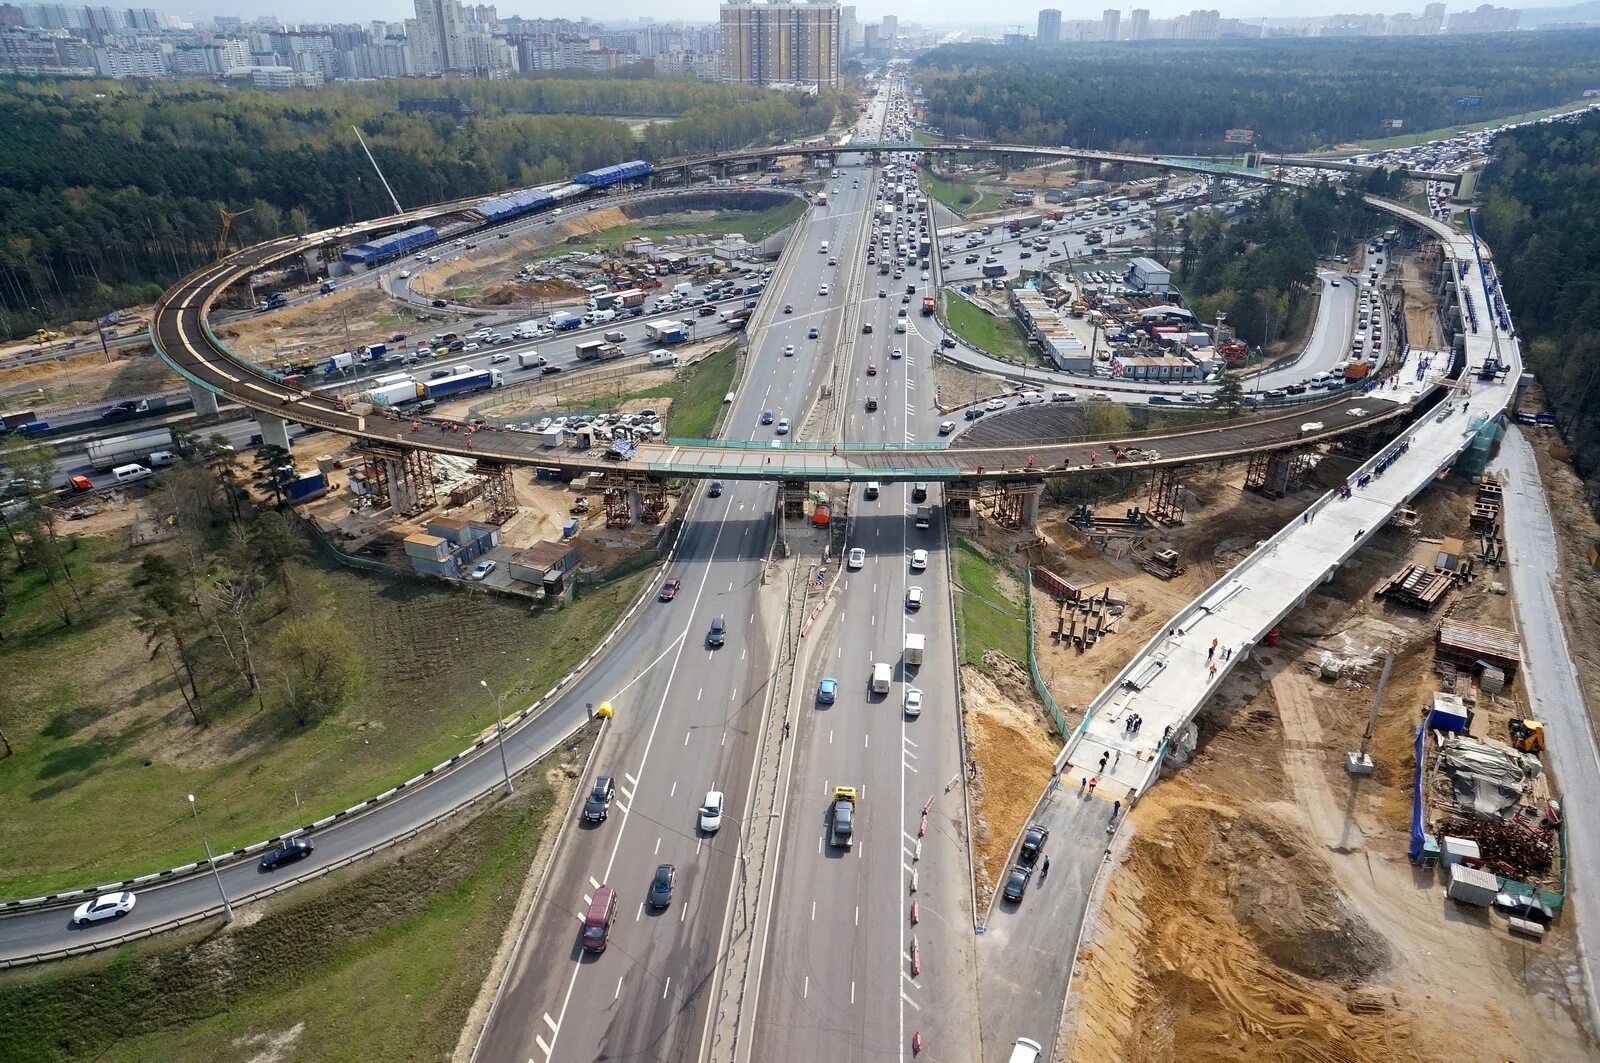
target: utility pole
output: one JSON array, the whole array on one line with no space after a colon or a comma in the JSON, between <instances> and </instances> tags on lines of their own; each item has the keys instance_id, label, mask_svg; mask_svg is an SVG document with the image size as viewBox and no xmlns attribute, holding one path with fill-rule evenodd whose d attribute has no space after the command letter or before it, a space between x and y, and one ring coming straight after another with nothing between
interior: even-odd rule
<instances>
[{"instance_id":1,"label":"utility pole","mask_svg":"<svg viewBox=\"0 0 1600 1063\"><path fill-rule=\"evenodd\" d=\"M1373 773L1374 765L1369 752L1383 696L1390 676L1393 660L1393 653L1385 653L1382 673L1373 700L1367 724L1359 751L1349 752L1346 757L1346 768L1348 773L1358 775L1369 775Z\"/></svg>"},{"instance_id":2,"label":"utility pole","mask_svg":"<svg viewBox=\"0 0 1600 1063\"><path fill-rule=\"evenodd\" d=\"M213 872L218 890L222 900L225 912L224 921L230 924L234 919L234 912L225 890L221 876L199 819L195 795L191 793L187 797L201 837L208 864Z\"/></svg>"},{"instance_id":3,"label":"utility pole","mask_svg":"<svg viewBox=\"0 0 1600 1063\"><path fill-rule=\"evenodd\" d=\"M480 685L494 696L497 716L497 729L498 743L507 795L513 794L514 790L509 772L507 757L505 750L504 739L503 694L495 694L489 687L486 681L480 679Z\"/></svg>"}]
</instances>

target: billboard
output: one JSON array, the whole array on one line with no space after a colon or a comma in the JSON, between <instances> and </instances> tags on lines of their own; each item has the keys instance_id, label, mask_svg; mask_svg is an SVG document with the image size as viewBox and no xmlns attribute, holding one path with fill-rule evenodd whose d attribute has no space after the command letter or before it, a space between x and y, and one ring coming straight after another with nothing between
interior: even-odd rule
<instances>
[{"instance_id":1,"label":"billboard","mask_svg":"<svg viewBox=\"0 0 1600 1063\"><path fill-rule=\"evenodd\" d=\"M1461 107L1473 107L1480 106L1483 101L1483 97L1478 95L1456 97L1455 104Z\"/></svg>"},{"instance_id":2,"label":"billboard","mask_svg":"<svg viewBox=\"0 0 1600 1063\"><path fill-rule=\"evenodd\" d=\"M1381 124L1385 128L1393 130L1400 130L1403 126L1403 120L1399 119L1384 120Z\"/></svg>"},{"instance_id":3,"label":"billboard","mask_svg":"<svg viewBox=\"0 0 1600 1063\"><path fill-rule=\"evenodd\" d=\"M1223 139L1225 143L1252 144L1254 135L1253 130L1247 129L1229 129L1225 131Z\"/></svg>"}]
</instances>

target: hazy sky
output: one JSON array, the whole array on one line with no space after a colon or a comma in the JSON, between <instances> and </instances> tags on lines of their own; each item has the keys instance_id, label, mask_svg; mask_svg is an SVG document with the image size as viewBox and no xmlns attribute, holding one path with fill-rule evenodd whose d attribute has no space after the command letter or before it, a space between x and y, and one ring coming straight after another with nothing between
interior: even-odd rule
<instances>
[{"instance_id":1,"label":"hazy sky","mask_svg":"<svg viewBox=\"0 0 1600 1063\"><path fill-rule=\"evenodd\" d=\"M404 0L221 0L217 3L183 9L156 7L197 23L208 22L213 14L233 14L248 17L266 13L276 14L289 22L366 22L377 19L400 21L414 12L414 4ZM614 0L599 9L592 5L524 0L498 0L496 7L501 16L592 18L618 21L645 17L703 22L715 21L719 4L707 0ZM1278 0L1182 0L1170 3L1142 1L1122 7L1124 14L1133 6L1147 7L1155 18L1172 17L1198 7L1216 7L1224 17L1247 18L1409 11L1420 15L1425 1L1385 3L1359 0L1314 0L1289 6ZM895 13L928 25L974 26L972 5L966 0L919 0L917 4L857 3L858 19L872 22L884 14ZM1053 6L1062 10L1064 19L1098 19L1101 11L1114 5L1115 0L1106 0L1078 7L1055 0L1023 2L1005 1L983 5L984 23L996 30L1022 24L1031 33L1040 7ZM1475 2L1450 2L1450 11L1471 9Z\"/></svg>"}]
</instances>

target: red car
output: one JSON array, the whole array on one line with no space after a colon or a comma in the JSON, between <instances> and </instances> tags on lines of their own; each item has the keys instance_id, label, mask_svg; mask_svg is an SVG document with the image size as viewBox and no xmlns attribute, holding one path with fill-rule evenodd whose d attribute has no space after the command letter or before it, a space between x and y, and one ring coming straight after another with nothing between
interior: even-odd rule
<instances>
[{"instance_id":1,"label":"red car","mask_svg":"<svg viewBox=\"0 0 1600 1063\"><path fill-rule=\"evenodd\" d=\"M682 579L674 578L666 581L662 586L659 593L659 600L663 602L673 601L681 587Z\"/></svg>"},{"instance_id":2,"label":"red car","mask_svg":"<svg viewBox=\"0 0 1600 1063\"><path fill-rule=\"evenodd\" d=\"M869 364L866 371L868 376L876 376L879 368L874 364Z\"/></svg>"}]
</instances>

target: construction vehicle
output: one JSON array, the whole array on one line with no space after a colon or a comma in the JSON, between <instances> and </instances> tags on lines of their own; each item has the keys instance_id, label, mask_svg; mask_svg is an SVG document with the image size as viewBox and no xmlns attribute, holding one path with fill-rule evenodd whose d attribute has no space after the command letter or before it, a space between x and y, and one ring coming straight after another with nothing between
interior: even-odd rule
<instances>
[{"instance_id":1,"label":"construction vehicle","mask_svg":"<svg viewBox=\"0 0 1600 1063\"><path fill-rule=\"evenodd\" d=\"M1543 722L1530 719L1512 719L1507 722L1511 745L1518 751L1536 754L1543 752L1546 747Z\"/></svg>"},{"instance_id":2,"label":"construction vehicle","mask_svg":"<svg viewBox=\"0 0 1600 1063\"><path fill-rule=\"evenodd\" d=\"M853 829L858 796L856 788L848 786L837 786L834 790L829 816L829 844L838 848L850 848L853 843Z\"/></svg>"}]
</instances>

